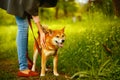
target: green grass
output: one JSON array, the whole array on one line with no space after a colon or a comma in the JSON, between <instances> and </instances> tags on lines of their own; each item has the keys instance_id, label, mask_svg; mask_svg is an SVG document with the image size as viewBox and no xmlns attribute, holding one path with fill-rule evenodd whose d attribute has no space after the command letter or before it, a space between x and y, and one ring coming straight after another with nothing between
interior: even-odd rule
<instances>
[{"instance_id":1,"label":"green grass","mask_svg":"<svg viewBox=\"0 0 120 80\"><path fill-rule=\"evenodd\" d=\"M67 18L56 20L41 20L42 24L46 24L52 29L60 29L65 26L66 42L65 40L64 47L60 48L58 52L59 56L58 66L58 70L61 76L57 77L53 76L53 74L47 72L47 76L42 78L37 77L37 78L34 79L52 80L66 80L65 75L69 76L74 80L101 80L118 80L120 79L119 74L120 76L120 53L119 55L120 49L120 21L119 19L105 16L104 15L97 12L96 12L92 14L86 14L82 16L82 20L75 23L72 22L72 18ZM16 74L18 70L17 53L16 46L16 42L17 26L15 25L10 25L4 26L6 25L1 25L0 28L0 76L0 80L17 80L15 79L23 80L16 76ZM32 59L33 47L34 40L31 32L29 29L29 54ZM47 64L52 70L52 59L51 57ZM40 56L37 62L37 66L39 72L40 69ZM37 29L35 25L33 25L35 34L37 33ZM35 78L28 78L31 79L35 80L33 79Z\"/></svg>"}]
</instances>

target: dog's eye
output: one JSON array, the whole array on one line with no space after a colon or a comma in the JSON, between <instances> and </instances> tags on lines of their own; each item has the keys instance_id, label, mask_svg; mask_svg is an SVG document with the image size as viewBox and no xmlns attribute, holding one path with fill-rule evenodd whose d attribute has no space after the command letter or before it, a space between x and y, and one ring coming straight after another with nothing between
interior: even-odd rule
<instances>
[{"instance_id":1,"label":"dog's eye","mask_svg":"<svg viewBox=\"0 0 120 80\"><path fill-rule=\"evenodd\" d=\"M63 38L65 35L62 35Z\"/></svg>"},{"instance_id":2,"label":"dog's eye","mask_svg":"<svg viewBox=\"0 0 120 80\"><path fill-rule=\"evenodd\" d=\"M56 38L59 38L59 36L56 36Z\"/></svg>"}]
</instances>

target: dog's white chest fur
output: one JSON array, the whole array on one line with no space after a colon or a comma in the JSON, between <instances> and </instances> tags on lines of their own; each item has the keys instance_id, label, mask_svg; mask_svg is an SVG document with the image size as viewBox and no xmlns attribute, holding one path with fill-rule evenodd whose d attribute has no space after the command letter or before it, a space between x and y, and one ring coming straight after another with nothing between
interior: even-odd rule
<instances>
[{"instance_id":1,"label":"dog's white chest fur","mask_svg":"<svg viewBox=\"0 0 120 80\"><path fill-rule=\"evenodd\" d=\"M53 50L47 50L45 49L43 50L45 55L48 56L56 54L55 53L55 51Z\"/></svg>"}]
</instances>

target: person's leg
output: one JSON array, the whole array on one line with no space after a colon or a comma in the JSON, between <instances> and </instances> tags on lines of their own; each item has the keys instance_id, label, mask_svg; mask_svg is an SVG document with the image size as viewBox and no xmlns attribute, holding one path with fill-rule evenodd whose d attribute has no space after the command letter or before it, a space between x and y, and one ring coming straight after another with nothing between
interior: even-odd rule
<instances>
[{"instance_id":1,"label":"person's leg","mask_svg":"<svg viewBox=\"0 0 120 80\"><path fill-rule=\"evenodd\" d=\"M38 73L36 72L34 72L28 69L28 64L27 59L29 58L27 58L28 44L28 22L27 18L23 18L16 16L16 22L18 26L18 31L17 38L16 43L17 41L17 50L18 54L19 66L19 70L21 71L18 72L18 76L22 77L37 76L38 76Z\"/></svg>"},{"instance_id":2,"label":"person's leg","mask_svg":"<svg viewBox=\"0 0 120 80\"><path fill-rule=\"evenodd\" d=\"M18 26L18 31L17 38L16 42L17 40L17 48L18 56L19 64L19 68L21 71L24 70L28 69L28 65L26 56L28 44L28 22L26 18L23 18L16 16L16 22Z\"/></svg>"}]
</instances>

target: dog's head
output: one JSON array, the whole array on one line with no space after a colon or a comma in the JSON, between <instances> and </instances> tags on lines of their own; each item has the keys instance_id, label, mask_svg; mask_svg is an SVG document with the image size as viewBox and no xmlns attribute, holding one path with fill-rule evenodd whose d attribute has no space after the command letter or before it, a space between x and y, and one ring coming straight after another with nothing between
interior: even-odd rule
<instances>
[{"instance_id":1,"label":"dog's head","mask_svg":"<svg viewBox=\"0 0 120 80\"><path fill-rule=\"evenodd\" d=\"M65 28L64 28L60 30L49 30L49 35L51 38L52 44L59 47L62 47L65 40L65 36L64 31Z\"/></svg>"}]
</instances>

